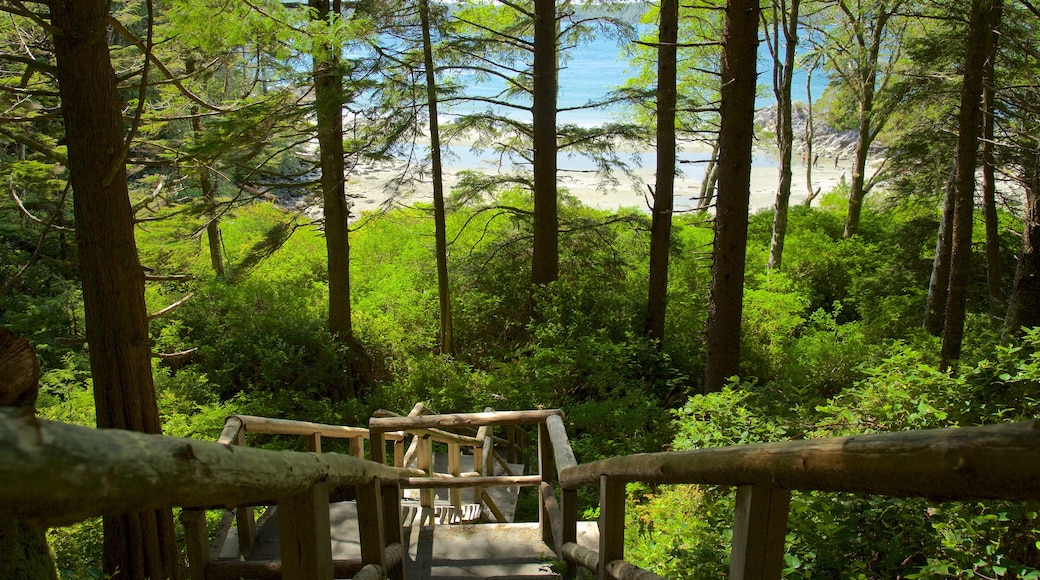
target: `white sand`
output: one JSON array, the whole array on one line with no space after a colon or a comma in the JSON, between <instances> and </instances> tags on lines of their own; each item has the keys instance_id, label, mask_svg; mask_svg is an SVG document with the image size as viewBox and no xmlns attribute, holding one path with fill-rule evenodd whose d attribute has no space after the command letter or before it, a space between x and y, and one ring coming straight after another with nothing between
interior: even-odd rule
<instances>
[{"instance_id":1,"label":"white sand","mask_svg":"<svg viewBox=\"0 0 1040 580\"><path fill-rule=\"evenodd\" d=\"M641 168L634 171L639 182L633 183L624 175L619 176L621 183L616 186L602 184L596 173L559 171L558 184L588 206L608 210L632 207L648 210L650 200L647 184L653 185L655 171L651 168ZM413 185L404 188L391 200L386 185L402 173L404 164L385 164L361 167L354 174L348 176L347 191L354 204L354 215L392 205L432 201L432 186L428 175ZM752 212L768 208L774 204L778 178L778 167L753 166L750 191L750 208ZM850 176L852 160L847 157L840 159L835 169L835 158L821 156L812 172L813 188L820 188L825 194L838 184L843 175ZM675 185L675 204L677 210L696 206L700 188L700 179L678 178ZM805 167L796 155L794 162L791 205L803 203L807 193ZM445 189L447 193L457 181L457 172L469 168L448 165L445 169ZM758 153L763 157L769 157L768 153Z\"/></svg>"}]
</instances>

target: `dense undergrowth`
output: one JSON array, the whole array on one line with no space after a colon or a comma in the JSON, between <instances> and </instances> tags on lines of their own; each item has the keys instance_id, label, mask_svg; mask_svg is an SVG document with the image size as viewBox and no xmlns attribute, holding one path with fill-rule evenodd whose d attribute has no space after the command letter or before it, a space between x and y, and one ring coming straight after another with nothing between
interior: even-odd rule
<instances>
[{"instance_id":1,"label":"dense undergrowth","mask_svg":"<svg viewBox=\"0 0 1040 580\"><path fill-rule=\"evenodd\" d=\"M859 236L842 241L843 199L838 191L816 208L793 208L782 271L765 271L771 214L752 216L747 267L742 372L723 393L700 396L712 231L695 215L676 216L666 339L660 346L643 338L649 218L635 210L610 214L567 202L562 209L561 279L535 292L528 286L531 230L525 215L512 210L530 203L518 194L506 195L490 206L459 208L449 216L450 268L457 355L445 358L436 349L437 300L432 218L426 208L398 209L366 222L352 234L352 302L355 331L373 365L376 384L355 398L342 397L350 380L346 352L325 330L327 299L323 242L317 229L301 226L277 252L258 260L256 252L285 215L265 203L240 208L221 221L230 274L226 281L214 278L200 244L173 221L154 223L138 236L144 263L194 275L193 280L150 286L147 298L153 312L193 291L193 300L152 324L156 352L198 349L192 358L156 363L155 374L166 434L214 440L227 414L244 413L358 426L378 407L405 413L416 400L442 411L563 407L580 461L628 453L868 432L990 423L1037 416L1040 334L1028 333L1019 345L1001 345L988 319L984 287L973 289L965 355L950 373L937 370L937 342L919 330L938 219L934 212L896 205L866 211ZM795 493L785 566L789 577L846 578L1004 577L1040 578L1040 521L1037 506L997 502L931 504L922 501ZM38 262L3 301L0 322L33 340L44 370L39 413L48 418L91 425L94 412L84 346L64 339L82 332L82 315L73 270L60 263ZM725 577L733 500L729 489L633 486L627 549L633 559L671 578ZM50 532L60 567L82 576L99 558L99 525L88 523ZM3 222L3 275L11 275L33 248L15 223ZM1006 248L1017 246L1013 234L1007 234Z\"/></svg>"}]
</instances>

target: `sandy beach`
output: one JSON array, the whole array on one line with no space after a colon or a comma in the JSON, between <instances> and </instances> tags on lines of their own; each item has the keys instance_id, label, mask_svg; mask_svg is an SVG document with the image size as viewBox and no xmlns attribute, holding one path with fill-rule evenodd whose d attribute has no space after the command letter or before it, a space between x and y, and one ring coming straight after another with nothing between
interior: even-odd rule
<instances>
[{"instance_id":1,"label":"sandy beach","mask_svg":"<svg viewBox=\"0 0 1040 580\"><path fill-rule=\"evenodd\" d=\"M650 202L648 184L653 186L656 170L652 167L636 168L633 172L638 181L632 182L626 175L619 175L620 183L616 185L605 183L594 173L585 169L568 171L568 162L561 160L558 182L561 187L590 207L607 210L622 208L638 208L648 211ZM400 177L406 165L384 162L376 164L360 165L348 176L347 191L353 201L355 214L386 208L396 204L404 205L432 201L432 185L428 175L410 185L403 187L397 195L391 196L387 185ZM777 161L769 152L758 152L752 168L750 195L750 208L752 212L768 208L774 204L778 178ZM820 155L812 171L813 186L826 193L839 183L843 176L851 175L852 159L847 156L837 159ZM686 174L676 180L675 201L677 211L696 206L700 188L702 168L690 169L681 165L680 170ZM445 189L448 193L457 182L459 171L474 169L484 171L494 170L469 158L466 162L446 160L445 175ZM796 152L793 171L792 205L803 203L808 192L805 165ZM643 154L642 157L652 159L652 154ZM696 178L687 175L696 172Z\"/></svg>"}]
</instances>

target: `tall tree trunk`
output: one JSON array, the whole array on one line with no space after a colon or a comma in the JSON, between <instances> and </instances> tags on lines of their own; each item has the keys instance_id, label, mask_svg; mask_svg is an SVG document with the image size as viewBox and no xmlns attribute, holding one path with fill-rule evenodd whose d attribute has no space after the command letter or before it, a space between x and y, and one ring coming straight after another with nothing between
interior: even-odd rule
<instances>
[{"instance_id":1,"label":"tall tree trunk","mask_svg":"<svg viewBox=\"0 0 1040 580\"><path fill-rule=\"evenodd\" d=\"M677 93L676 74L678 11L678 0L661 0L658 45L657 125L656 130L657 166L651 229L649 275L648 312L645 334L649 338L663 341L665 329L670 243L674 197L676 141L675 124Z\"/></svg>"},{"instance_id":2,"label":"tall tree trunk","mask_svg":"<svg viewBox=\"0 0 1040 580\"><path fill-rule=\"evenodd\" d=\"M195 164L202 197L206 204L209 220L206 228L208 249L211 261L211 266L218 278L223 278L225 274L222 257L222 246L219 226L220 222L216 206L216 196L214 184L208 166L199 159ZM201 117L198 115L199 109L197 105L193 104L190 110L192 115L191 124L193 135L196 139L201 138L203 129ZM196 62L194 57L190 55L185 58L185 73L189 76L195 73L196 67Z\"/></svg>"},{"instance_id":3,"label":"tall tree trunk","mask_svg":"<svg viewBox=\"0 0 1040 580\"><path fill-rule=\"evenodd\" d=\"M428 0L420 0L419 3L428 107L430 120L430 146L432 171L435 229L435 246L438 280L440 327L439 342L442 354L450 355L454 353L450 292L447 265L446 221L438 114L438 103L434 63L433 59Z\"/></svg>"},{"instance_id":4,"label":"tall tree trunk","mask_svg":"<svg viewBox=\"0 0 1040 580\"><path fill-rule=\"evenodd\" d=\"M151 370L147 313L144 297L144 273L138 259L125 169L122 112L115 76L109 58L106 29L108 2L101 0L52 1L50 5L58 73L69 162L68 167L74 194L74 206L86 326L98 427L123 429L155 434L161 431ZM117 579L176 578L177 566L172 510L167 509L104 517L104 571Z\"/></svg>"},{"instance_id":5,"label":"tall tree trunk","mask_svg":"<svg viewBox=\"0 0 1040 580\"><path fill-rule=\"evenodd\" d=\"M858 231L865 194L865 174L867 161L872 140L872 125L871 118L875 93L876 73L870 73L865 80L860 100L860 106L858 120L858 136L854 156L853 172L851 177L849 199L849 205L843 237L847 239L855 235Z\"/></svg>"},{"instance_id":6,"label":"tall tree trunk","mask_svg":"<svg viewBox=\"0 0 1040 580\"><path fill-rule=\"evenodd\" d=\"M942 335L945 323L947 299L949 287L953 225L957 197L956 186L956 170L950 176L946 183L943 207L937 237L935 255L930 279L923 324L925 330L934 336L938 337Z\"/></svg>"},{"instance_id":7,"label":"tall tree trunk","mask_svg":"<svg viewBox=\"0 0 1040 580\"><path fill-rule=\"evenodd\" d=\"M1021 250L1016 270L1014 283L1008 306L1003 333L1004 340L1011 340L1019 335L1022 328L1036 327L1040 326L1040 152L1032 160L1032 180L1026 187L1027 194Z\"/></svg>"},{"instance_id":8,"label":"tall tree trunk","mask_svg":"<svg viewBox=\"0 0 1040 580\"><path fill-rule=\"evenodd\" d=\"M811 86L812 74L815 67L809 67L807 71L806 84L807 101L805 134L804 138L806 150L806 160L811 159L813 155L814 129L814 116ZM813 189L812 174L812 163L805 162L807 195L803 203L804 207L810 207L812 202L820 192L820 188Z\"/></svg>"},{"instance_id":9,"label":"tall tree trunk","mask_svg":"<svg viewBox=\"0 0 1040 580\"><path fill-rule=\"evenodd\" d=\"M557 185L557 144L556 125L558 84L557 73L557 34L555 0L534 0L533 99L532 109L533 135L534 238L532 264L532 283L537 284L547 284L559 278Z\"/></svg>"},{"instance_id":10,"label":"tall tree trunk","mask_svg":"<svg viewBox=\"0 0 1040 580\"><path fill-rule=\"evenodd\" d=\"M714 200L714 194L718 179L718 139L712 145L712 150L700 187L700 197L698 198L697 211L702 212L707 211L711 206Z\"/></svg>"},{"instance_id":11,"label":"tall tree trunk","mask_svg":"<svg viewBox=\"0 0 1040 580\"><path fill-rule=\"evenodd\" d=\"M986 238L987 274L987 285L990 304L990 321L993 328L999 328L1002 323L1001 316L1006 306L1002 290L1002 279L1000 249L1000 240L998 230L998 216L996 204L995 161L994 155L995 115L995 66L997 35L993 34L993 39L989 47L984 74L983 101L983 125L982 156L983 190L982 199ZM994 0L992 9L996 14L990 19L994 28L998 27L1003 0Z\"/></svg>"},{"instance_id":12,"label":"tall tree trunk","mask_svg":"<svg viewBox=\"0 0 1040 580\"><path fill-rule=\"evenodd\" d=\"M967 295L970 278L970 263L975 187L975 174L978 156L978 142L981 118L981 100L983 87L985 62L992 39L992 29L989 16L992 0L972 0L969 34L962 85L960 111L958 117L957 174L957 197L953 225L950 278L941 354L941 362L944 369L960 357L963 339Z\"/></svg>"},{"instance_id":13,"label":"tall tree trunk","mask_svg":"<svg viewBox=\"0 0 1040 580\"><path fill-rule=\"evenodd\" d=\"M791 93L796 52L798 41L797 35L800 0L790 0L789 10L784 0L774 0L773 5L774 19L781 19L785 46L783 64L779 60L779 35L775 35L773 88L777 103L777 118L776 137L780 160L778 189L774 206L774 215L771 244L767 267L771 269L781 269L782 257L787 225L792 183L792 158L794 139L792 116L793 110Z\"/></svg>"},{"instance_id":14,"label":"tall tree trunk","mask_svg":"<svg viewBox=\"0 0 1040 580\"><path fill-rule=\"evenodd\" d=\"M721 390L729 376L735 375L739 370L743 290L748 224L758 37L759 0L727 0L724 38L720 116L719 188L714 233L712 273L707 330L707 354L704 390L710 392Z\"/></svg>"}]
</instances>

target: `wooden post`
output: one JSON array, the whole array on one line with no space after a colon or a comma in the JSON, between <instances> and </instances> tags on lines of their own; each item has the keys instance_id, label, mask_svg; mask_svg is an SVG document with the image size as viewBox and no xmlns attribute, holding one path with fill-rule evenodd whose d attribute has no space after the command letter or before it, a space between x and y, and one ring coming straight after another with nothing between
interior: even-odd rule
<instances>
[{"instance_id":1,"label":"wooden post","mask_svg":"<svg viewBox=\"0 0 1040 580\"><path fill-rule=\"evenodd\" d=\"M447 444L448 452L448 470L451 475L457 478L461 476L461 445L456 442L451 442ZM449 500L451 505L461 517L462 495L462 489L453 487L449 491Z\"/></svg>"},{"instance_id":2,"label":"wooden post","mask_svg":"<svg viewBox=\"0 0 1040 580\"><path fill-rule=\"evenodd\" d=\"M561 545L577 542L578 503L576 490L567 490L561 488L561 509L563 521L563 526ZM566 580L576 578L577 568L573 563L569 563L565 575ZM562 558L562 554L557 556Z\"/></svg>"},{"instance_id":3,"label":"wooden post","mask_svg":"<svg viewBox=\"0 0 1040 580\"><path fill-rule=\"evenodd\" d=\"M742 485L736 489L736 503L729 579L734 580L758 580L779 579L783 568L783 559L790 495L790 491L759 485Z\"/></svg>"},{"instance_id":4,"label":"wooden post","mask_svg":"<svg viewBox=\"0 0 1040 580\"><path fill-rule=\"evenodd\" d=\"M624 556L624 537L626 488L625 483L606 476L601 476L600 480L599 555L599 564L597 572L597 580L609 580L610 576L607 571L607 565L616 560L622 560Z\"/></svg>"},{"instance_id":5,"label":"wooden post","mask_svg":"<svg viewBox=\"0 0 1040 580\"><path fill-rule=\"evenodd\" d=\"M553 448L548 429L544 423L538 425L538 451L539 473L543 482L551 487L556 480L555 467L553 456ZM545 501L539 496L539 525L543 542L550 546L554 545L551 522Z\"/></svg>"},{"instance_id":6,"label":"wooden post","mask_svg":"<svg viewBox=\"0 0 1040 580\"><path fill-rule=\"evenodd\" d=\"M305 436L305 451L316 453L321 453L322 450L321 433L312 433L312 434Z\"/></svg>"},{"instance_id":7,"label":"wooden post","mask_svg":"<svg viewBox=\"0 0 1040 580\"><path fill-rule=\"evenodd\" d=\"M392 525L400 522L386 522L384 518L385 505L383 501L381 485L378 480L355 486L357 497L358 520L362 565L375 564L385 569L386 565L385 549L386 545L386 525Z\"/></svg>"},{"instance_id":8,"label":"wooden post","mask_svg":"<svg viewBox=\"0 0 1040 580\"><path fill-rule=\"evenodd\" d=\"M350 454L355 457L364 459L364 441L363 437L357 436L359 437L353 437L349 439L350 449Z\"/></svg>"},{"instance_id":9,"label":"wooden post","mask_svg":"<svg viewBox=\"0 0 1040 580\"><path fill-rule=\"evenodd\" d=\"M433 462L432 443L428 437L419 437L419 443L417 457L417 467L429 476L432 476L433 468ZM434 508L434 489L422 489L420 492L420 506L426 508Z\"/></svg>"},{"instance_id":10,"label":"wooden post","mask_svg":"<svg viewBox=\"0 0 1040 580\"><path fill-rule=\"evenodd\" d=\"M372 461L383 464L385 461L385 432L379 429L372 428L370 422L370 456Z\"/></svg>"},{"instance_id":11,"label":"wooden post","mask_svg":"<svg viewBox=\"0 0 1040 580\"><path fill-rule=\"evenodd\" d=\"M404 467L405 445L405 440L403 436L399 439L395 439L393 443L393 465L396 467ZM371 441L369 445L372 445Z\"/></svg>"},{"instance_id":12,"label":"wooden post","mask_svg":"<svg viewBox=\"0 0 1040 580\"><path fill-rule=\"evenodd\" d=\"M282 563L282 579L287 580L332 580L333 572L328 485L324 482L316 484L308 491L292 496L278 499L279 534Z\"/></svg>"},{"instance_id":13,"label":"wooden post","mask_svg":"<svg viewBox=\"0 0 1040 580\"><path fill-rule=\"evenodd\" d=\"M384 530L384 542L387 547L396 544L402 546L402 551L404 546L402 525L403 526L400 500L401 498L401 490L399 484L382 485L381 493L383 526ZM388 572L389 580L405 580L405 567L404 558L397 564L392 564Z\"/></svg>"},{"instance_id":14,"label":"wooden post","mask_svg":"<svg viewBox=\"0 0 1040 580\"><path fill-rule=\"evenodd\" d=\"M193 510L183 509L180 515L180 520L184 526L185 532L185 541L189 565L188 574L190 580L206 580L206 566L210 563L211 559L205 510Z\"/></svg>"},{"instance_id":15,"label":"wooden post","mask_svg":"<svg viewBox=\"0 0 1040 580\"><path fill-rule=\"evenodd\" d=\"M238 551L239 555L245 555L252 547L254 543L256 535L256 523L254 507L250 506L238 506L235 510L236 526L239 550ZM243 425L235 434L232 444L239 446L245 446L247 442L245 437L246 429Z\"/></svg>"}]
</instances>

